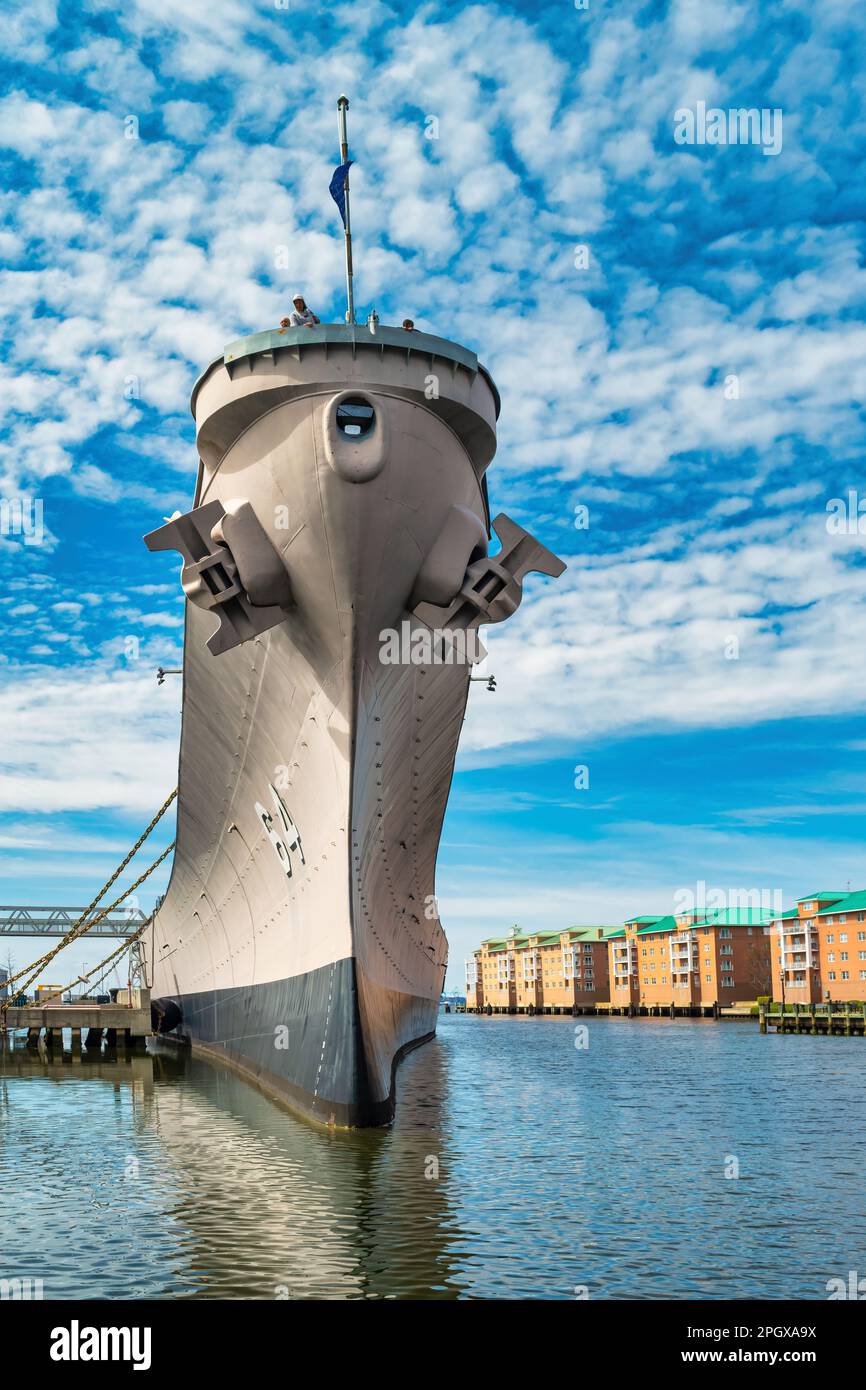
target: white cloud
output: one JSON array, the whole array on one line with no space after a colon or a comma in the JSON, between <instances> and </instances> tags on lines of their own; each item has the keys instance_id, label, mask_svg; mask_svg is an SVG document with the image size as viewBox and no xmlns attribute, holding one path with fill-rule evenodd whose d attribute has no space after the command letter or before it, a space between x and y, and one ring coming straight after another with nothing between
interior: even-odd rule
<instances>
[{"instance_id":1,"label":"white cloud","mask_svg":"<svg viewBox=\"0 0 866 1390\"><path fill-rule=\"evenodd\" d=\"M164 123L170 135L184 142L198 143L202 140L211 121L211 113L205 105L187 100L176 100L164 103L161 109Z\"/></svg>"},{"instance_id":2,"label":"white cloud","mask_svg":"<svg viewBox=\"0 0 866 1390\"><path fill-rule=\"evenodd\" d=\"M819 484L776 475L791 436L811 455L830 443L837 458L859 460L866 379L865 279L856 224L745 228L724 203L721 167L666 143L674 107L770 81L769 60L740 53L758 18L742 4L714 10L682 0L648 24L622 6L588 17L565 7L553 38L496 4L449 13L425 6L399 27L381 3L336 8L327 44L292 26L291 16L230 0L196 6L141 0L120 9L90 0L116 23L122 39L93 36L53 65L56 78L73 73L90 85L91 101L31 96L24 81L0 102L0 144L27 162L32 178L2 196L11 258L29 248L29 268L0 271L9 348L0 370L0 406L8 427L0 457L4 487L67 475L76 497L163 512L184 504L150 476L156 464L193 479L195 456L187 399L196 374L235 335L276 322L296 281L316 306L340 302L343 247L326 183L336 158L334 91L350 89L358 303L395 304L424 327L479 347L505 402L491 490L553 478L595 489L610 513L640 497L644 483L670 484L680 504L693 484L705 487L694 526L669 522L660 503L654 537L585 560L577 556L562 583L534 592L511 626L491 633L491 666L507 673L495 698L473 698L465 733L469 758L506 756L523 745L641 727L691 727L860 707L861 581L843 542L833 548L822 528ZM776 84L786 101L808 81L838 80L827 43L801 41L780 66ZM41 2L3 21L9 50L42 63L55 11ZM655 264L641 239L665 228L671 249L686 225L695 237L694 265ZM822 170L792 123L786 192ZM167 638L178 616L120 611L122 618ZM72 798L123 792L104 769L93 784L71 779ZM69 679L83 746L89 709L83 676ZM773 161L748 150L753 180L782 178ZM784 252L797 267L774 284L765 259ZM140 107L140 139L124 139L123 117ZM107 430L119 449L91 457L91 441ZM630 238L610 240L624 203L630 210ZM574 268L575 242L589 242L591 271ZM724 640L740 637L740 661L724 661ZM728 465L751 455L748 476L727 476ZM49 636L39 629L33 656L51 654ZM777 531L759 517L761 505L780 512ZM724 377L739 379L740 399L726 399ZM95 700L89 728L100 731L104 705ZM424 138L428 115L440 122L436 141ZM285 244L291 265L278 270L274 252ZM356 42L382 22L375 44Z\"/></svg>"},{"instance_id":3,"label":"white cloud","mask_svg":"<svg viewBox=\"0 0 866 1390\"><path fill-rule=\"evenodd\" d=\"M154 798L164 786L166 796L176 781L178 717L176 702L157 688L150 668L137 675L120 671L46 671L19 669L13 681L0 685L0 727L15 730L15 739L4 743L4 776L0 785L0 811L38 812L48 816L61 811L115 810L142 813L155 811Z\"/></svg>"},{"instance_id":4,"label":"white cloud","mask_svg":"<svg viewBox=\"0 0 866 1390\"><path fill-rule=\"evenodd\" d=\"M571 569L558 581L534 589L507 626L487 628L488 667L500 682L495 697L473 693L461 746L463 767L502 759L504 751L557 745L579 749L581 743L640 730L738 726L776 718L859 710L866 706L859 653L866 638L866 600L860 567L849 564L850 555L862 552L863 538L828 536L821 512L780 537L755 525L752 540L729 548L730 533L707 534L677 557L653 556L570 560Z\"/></svg>"}]
</instances>

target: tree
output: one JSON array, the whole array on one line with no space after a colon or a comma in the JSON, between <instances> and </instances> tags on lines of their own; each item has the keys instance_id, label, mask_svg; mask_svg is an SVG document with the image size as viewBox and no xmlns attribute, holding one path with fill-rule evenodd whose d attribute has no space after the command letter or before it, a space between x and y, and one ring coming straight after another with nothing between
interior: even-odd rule
<instances>
[{"instance_id":1,"label":"tree","mask_svg":"<svg viewBox=\"0 0 866 1390\"><path fill-rule=\"evenodd\" d=\"M7 979L15 974L16 968L15 962L13 958L11 948L7 947L5 962L3 968L5 970ZM4 984L0 980L0 997L5 994Z\"/></svg>"},{"instance_id":2,"label":"tree","mask_svg":"<svg viewBox=\"0 0 866 1390\"><path fill-rule=\"evenodd\" d=\"M759 942L752 942L747 953L746 962L746 977L754 997L772 994L772 971L769 947L769 942L763 940Z\"/></svg>"}]
</instances>

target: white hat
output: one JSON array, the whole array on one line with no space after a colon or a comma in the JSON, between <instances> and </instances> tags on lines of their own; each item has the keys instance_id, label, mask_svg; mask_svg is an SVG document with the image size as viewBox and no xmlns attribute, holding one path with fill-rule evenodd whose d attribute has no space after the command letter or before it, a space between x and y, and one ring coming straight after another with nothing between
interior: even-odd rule
<instances>
[{"instance_id":1,"label":"white hat","mask_svg":"<svg viewBox=\"0 0 866 1390\"><path fill-rule=\"evenodd\" d=\"M300 292L295 292L292 297L292 302L296 302L298 299L304 302L304 295Z\"/></svg>"}]
</instances>

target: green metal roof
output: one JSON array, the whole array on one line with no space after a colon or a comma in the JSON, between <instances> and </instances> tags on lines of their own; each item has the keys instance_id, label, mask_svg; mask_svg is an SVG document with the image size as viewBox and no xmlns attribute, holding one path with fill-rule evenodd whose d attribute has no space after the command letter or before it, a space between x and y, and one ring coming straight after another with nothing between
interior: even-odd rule
<instances>
[{"instance_id":1,"label":"green metal roof","mask_svg":"<svg viewBox=\"0 0 866 1390\"><path fill-rule=\"evenodd\" d=\"M657 932L663 933L680 930L675 918L670 915L655 919L640 919L646 921L648 924L638 928L635 935L651 935Z\"/></svg>"},{"instance_id":2,"label":"green metal roof","mask_svg":"<svg viewBox=\"0 0 866 1390\"><path fill-rule=\"evenodd\" d=\"M833 914L859 910L866 910L866 890L857 890L847 894L829 904L825 905L823 912ZM814 898L820 901L820 895L816 894ZM808 898L800 901L808 901Z\"/></svg>"},{"instance_id":3,"label":"green metal roof","mask_svg":"<svg viewBox=\"0 0 866 1390\"><path fill-rule=\"evenodd\" d=\"M643 915L639 916L634 916L626 920L626 925L631 925L636 923L647 924L658 922L663 919L661 915Z\"/></svg>"},{"instance_id":4,"label":"green metal roof","mask_svg":"<svg viewBox=\"0 0 866 1390\"><path fill-rule=\"evenodd\" d=\"M826 902L839 900L847 896L847 892L835 890L831 891L817 892L805 895L796 901L801 903L813 900Z\"/></svg>"},{"instance_id":5,"label":"green metal roof","mask_svg":"<svg viewBox=\"0 0 866 1390\"><path fill-rule=\"evenodd\" d=\"M482 939L481 945L503 945L510 942L525 940L530 933L522 930L515 926L507 935L496 937Z\"/></svg>"},{"instance_id":6,"label":"green metal roof","mask_svg":"<svg viewBox=\"0 0 866 1390\"><path fill-rule=\"evenodd\" d=\"M573 926L559 930L523 930L514 935L483 939L480 946L487 946L489 951L503 949L509 946L525 946L531 938L542 944L558 943L563 935L571 939L604 941L612 934L620 934L622 929L614 926L600 925L588 925L586 926ZM603 937L596 935L600 931Z\"/></svg>"},{"instance_id":7,"label":"green metal roof","mask_svg":"<svg viewBox=\"0 0 866 1390\"><path fill-rule=\"evenodd\" d=\"M763 924L774 919L774 914L769 909L755 908L744 908L734 907L707 912L705 916L695 921L694 926L713 925L750 925Z\"/></svg>"}]
</instances>

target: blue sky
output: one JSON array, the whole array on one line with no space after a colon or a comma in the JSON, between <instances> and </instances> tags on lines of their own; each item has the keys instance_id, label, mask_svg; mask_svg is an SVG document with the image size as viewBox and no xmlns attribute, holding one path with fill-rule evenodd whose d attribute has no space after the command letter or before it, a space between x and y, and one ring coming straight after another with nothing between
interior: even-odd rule
<instances>
[{"instance_id":1,"label":"blue sky","mask_svg":"<svg viewBox=\"0 0 866 1390\"><path fill-rule=\"evenodd\" d=\"M335 5L130 0L124 6L37 1L1 17L0 157L4 166L0 252L5 347L0 367L0 497L42 500L43 543L0 536L1 895L3 902L85 903L175 781L179 686L155 684L155 667L179 664L183 609L172 562L148 555L140 537L192 496L196 458L187 398L198 372L235 336L276 324L297 284L324 320L342 316L341 236L327 185L337 157L335 95L349 92L357 307L467 343L492 371L504 398L491 498L569 561L558 584L534 583L514 620L488 637L497 694L474 687L440 860L439 895L457 984L470 946L503 926L616 921L639 911L664 911L688 884L780 892L786 900L818 888L863 885L866 602L862 535L828 531L827 503L853 489L866 500L863 454L866 363L864 236L864 14L856 3L618 3ZM699 104L781 111L783 146L775 157L753 144L677 145L674 112ZM575 766L589 768L589 788L575 790Z\"/></svg>"}]
</instances>

